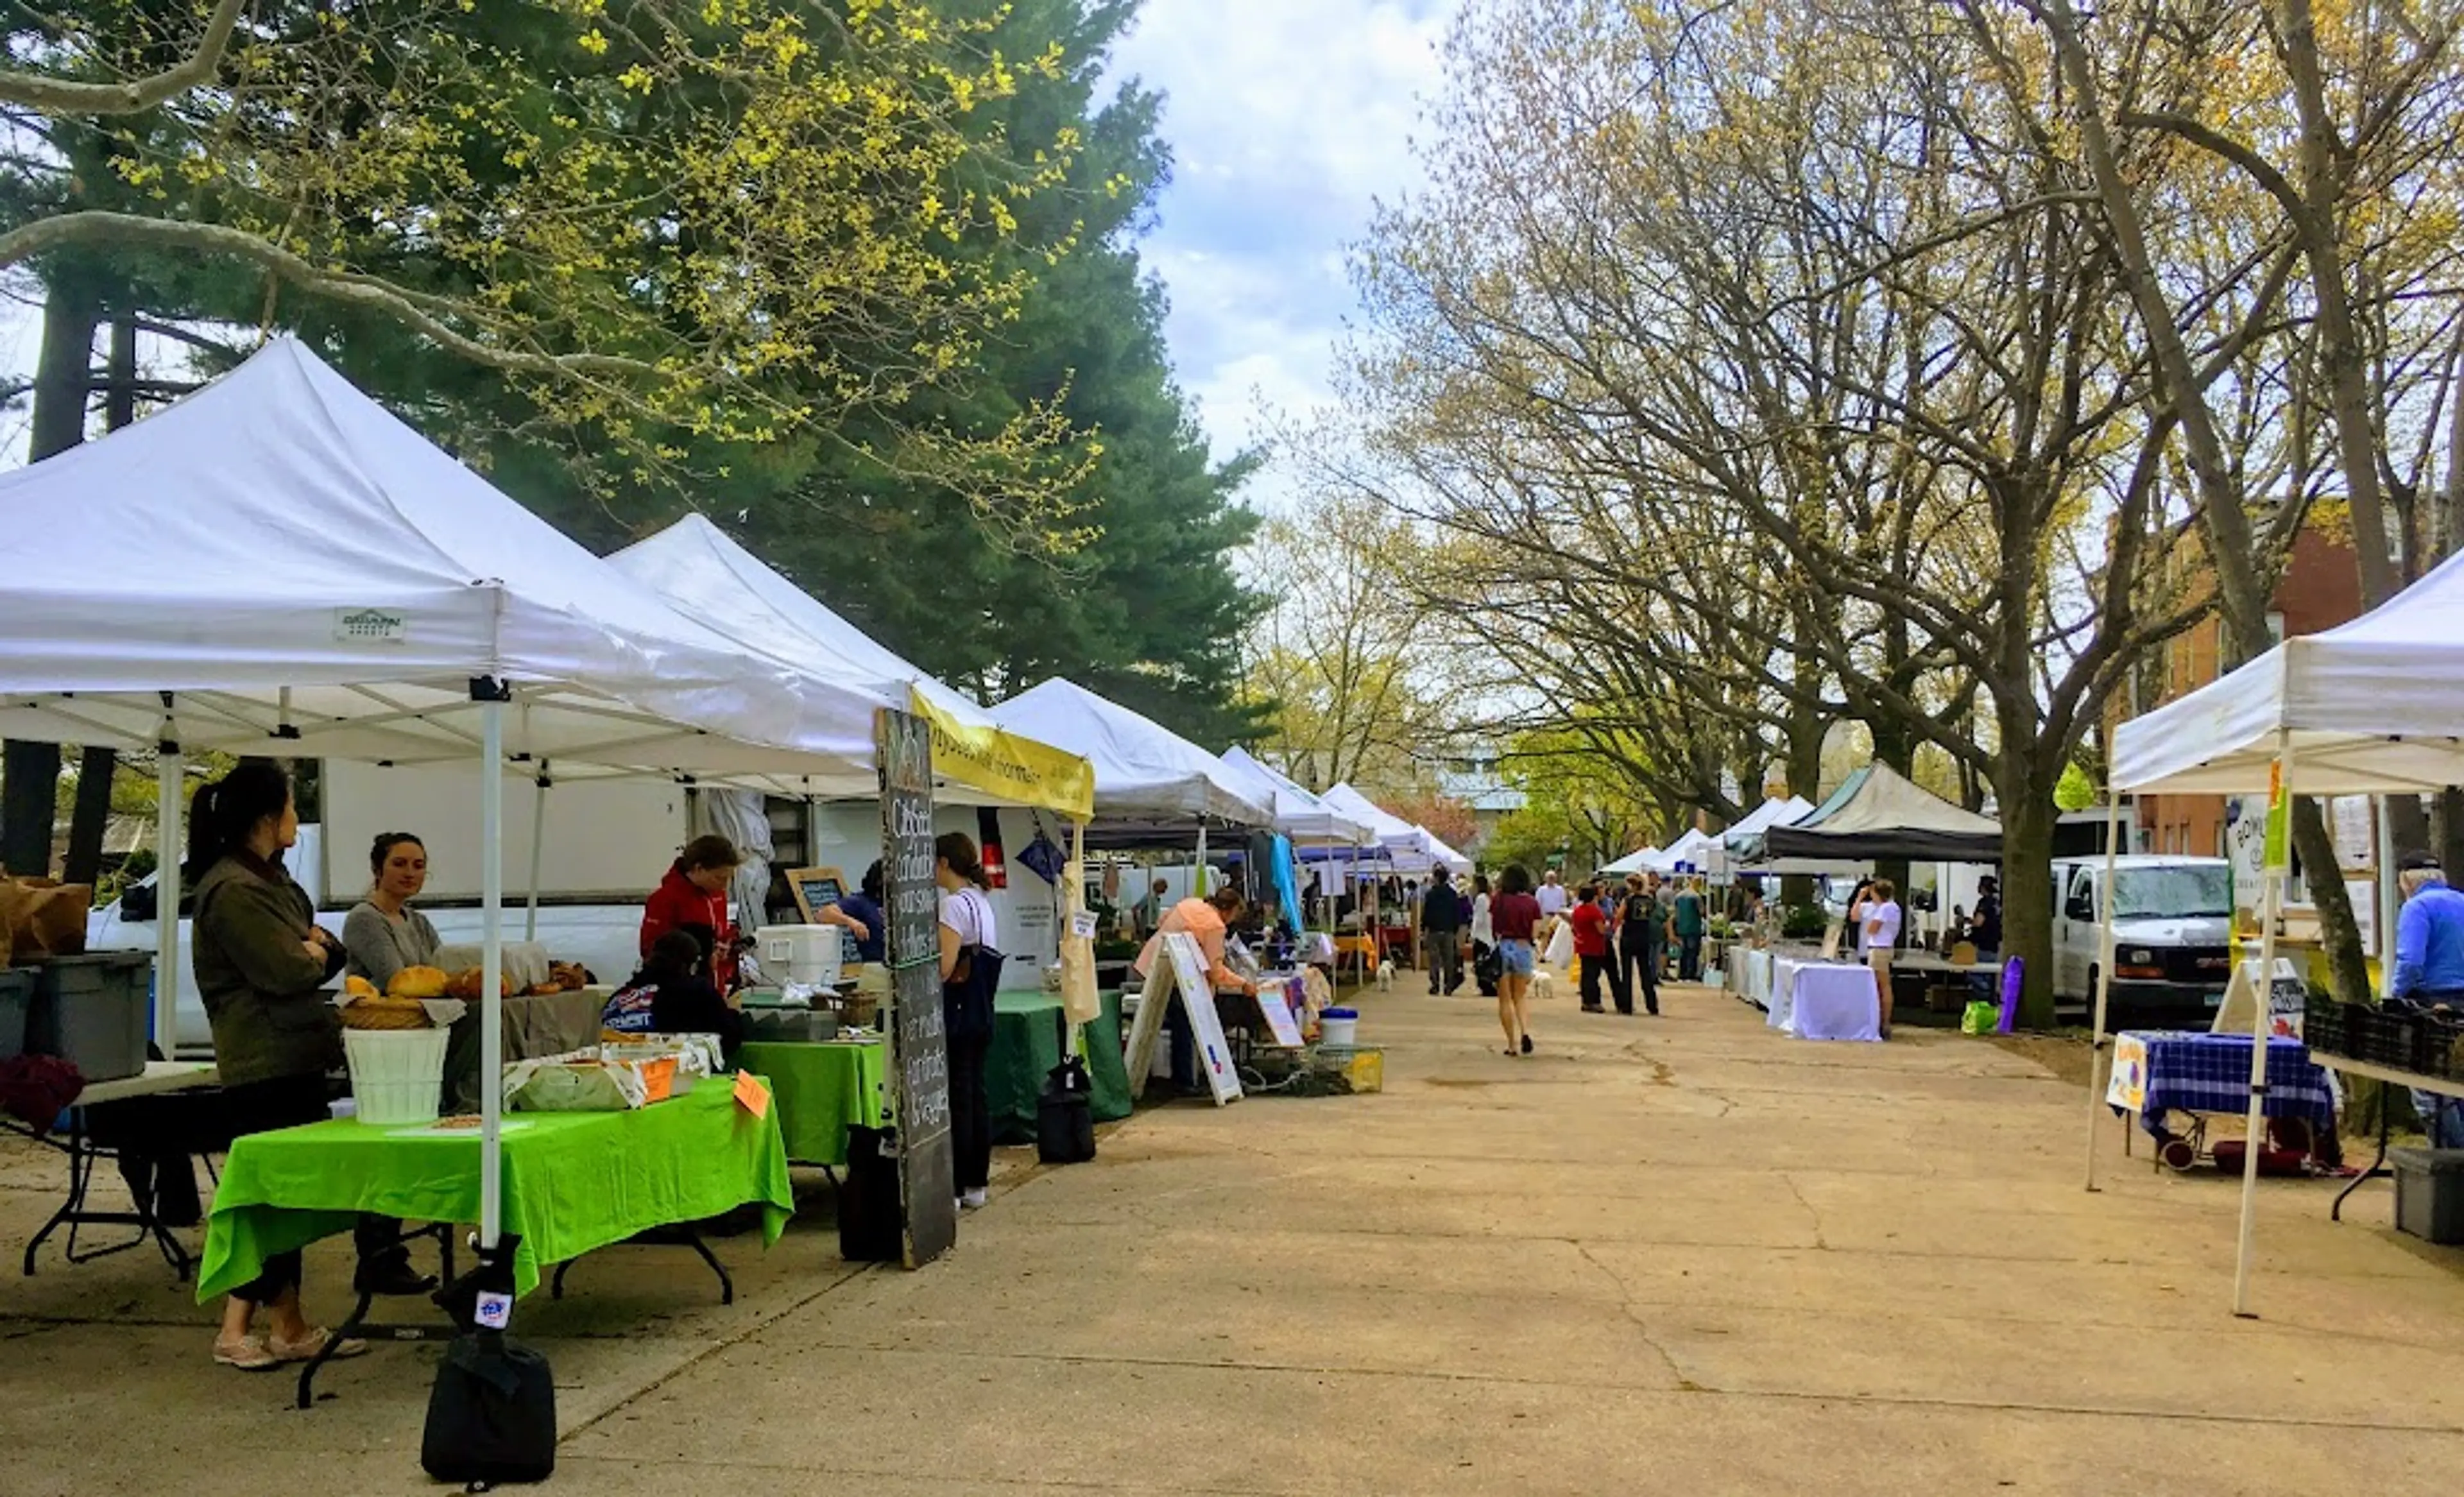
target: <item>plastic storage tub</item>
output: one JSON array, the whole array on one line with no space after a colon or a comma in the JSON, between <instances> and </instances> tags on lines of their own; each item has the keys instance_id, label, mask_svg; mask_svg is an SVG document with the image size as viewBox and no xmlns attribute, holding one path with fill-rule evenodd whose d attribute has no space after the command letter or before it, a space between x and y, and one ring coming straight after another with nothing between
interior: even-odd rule
<instances>
[{"instance_id":1,"label":"plastic storage tub","mask_svg":"<svg viewBox=\"0 0 2464 1497\"><path fill-rule=\"evenodd\" d=\"M1351 1048L1355 1046L1358 1017L1355 1009L1342 1007L1329 1007L1320 1014L1321 1042L1325 1046L1336 1048Z\"/></svg>"},{"instance_id":2,"label":"plastic storage tub","mask_svg":"<svg viewBox=\"0 0 2464 1497\"><path fill-rule=\"evenodd\" d=\"M358 1121L365 1124L401 1126L429 1123L438 1118L449 1027L431 1027L407 1030L345 1029L343 1041Z\"/></svg>"},{"instance_id":3,"label":"plastic storage tub","mask_svg":"<svg viewBox=\"0 0 2464 1497\"><path fill-rule=\"evenodd\" d=\"M34 973L27 969L0 969L0 1060L14 1057L24 1052L28 1018L34 988Z\"/></svg>"},{"instance_id":4,"label":"plastic storage tub","mask_svg":"<svg viewBox=\"0 0 2464 1497\"><path fill-rule=\"evenodd\" d=\"M2464 1244L2464 1150L2400 1149L2389 1152L2395 1178L2395 1224L2399 1230L2443 1245Z\"/></svg>"},{"instance_id":5,"label":"plastic storage tub","mask_svg":"<svg viewBox=\"0 0 2464 1497\"><path fill-rule=\"evenodd\" d=\"M55 1056L75 1066L87 1084L142 1075L147 1060L152 954L140 952L112 952L49 958L31 969L35 982L26 1024L25 1049L28 1053Z\"/></svg>"}]
</instances>

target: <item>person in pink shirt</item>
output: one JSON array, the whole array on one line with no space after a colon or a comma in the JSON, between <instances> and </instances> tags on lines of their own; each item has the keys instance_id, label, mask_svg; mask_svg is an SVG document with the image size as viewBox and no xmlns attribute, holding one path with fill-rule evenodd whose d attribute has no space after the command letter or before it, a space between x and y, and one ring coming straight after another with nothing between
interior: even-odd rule
<instances>
[{"instance_id":1,"label":"person in pink shirt","mask_svg":"<svg viewBox=\"0 0 2464 1497\"><path fill-rule=\"evenodd\" d=\"M1170 964L1161 948L1165 936L1183 932L1195 937L1206 959L1211 985L1217 990L1256 994L1256 984L1232 971L1224 961L1229 924L1243 915L1247 905L1239 891L1226 886L1205 899L1186 898L1170 907L1132 968L1132 983L1143 987L1149 974ZM1167 1004L1164 1022L1170 1032L1173 1079L1184 1092L1197 1086L1195 1046L1184 1018Z\"/></svg>"}]
</instances>

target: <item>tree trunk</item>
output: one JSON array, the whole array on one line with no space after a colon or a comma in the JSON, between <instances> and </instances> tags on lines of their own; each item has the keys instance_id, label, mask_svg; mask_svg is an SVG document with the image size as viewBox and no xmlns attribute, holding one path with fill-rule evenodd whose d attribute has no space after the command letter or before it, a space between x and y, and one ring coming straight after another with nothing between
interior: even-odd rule
<instances>
[{"instance_id":1,"label":"tree trunk","mask_svg":"<svg viewBox=\"0 0 2464 1497\"><path fill-rule=\"evenodd\" d=\"M2440 793L2437 803L2437 825L2432 849L2439 854L2442 869L2454 870L2464 876L2464 789L2450 787Z\"/></svg>"},{"instance_id":2,"label":"tree trunk","mask_svg":"<svg viewBox=\"0 0 2464 1497\"><path fill-rule=\"evenodd\" d=\"M2026 751L2005 747L2002 753L2002 772L1997 781L2002 811L2003 851L2000 872L2003 906L2003 955L2021 959L2023 978L2020 1022L2030 1028L2050 1029L2056 1022L2052 960L2054 887L2051 865L2056 816L2050 782L2028 762Z\"/></svg>"},{"instance_id":3,"label":"tree trunk","mask_svg":"<svg viewBox=\"0 0 2464 1497\"><path fill-rule=\"evenodd\" d=\"M33 385L29 456L36 462L78 444L83 439L95 333L100 311L91 290L71 274L55 273L46 295L44 332ZM0 747L0 866L21 875L49 875L52 865L52 846L61 759L58 744L11 740Z\"/></svg>"},{"instance_id":4,"label":"tree trunk","mask_svg":"<svg viewBox=\"0 0 2464 1497\"><path fill-rule=\"evenodd\" d=\"M2329 961L2331 990L2340 1001L2367 1002L2371 987L2349 893L2338 866L2333 840L2318 801L2310 797L2293 798L2291 833L2321 923L2322 939Z\"/></svg>"},{"instance_id":5,"label":"tree trunk","mask_svg":"<svg viewBox=\"0 0 2464 1497\"><path fill-rule=\"evenodd\" d=\"M76 797L62 876L67 882L92 884L100 872L118 758L115 749L88 745L82 750ZM136 417L137 331L133 313L122 312L113 317L105 394L105 429L115 431L133 423Z\"/></svg>"}]
</instances>

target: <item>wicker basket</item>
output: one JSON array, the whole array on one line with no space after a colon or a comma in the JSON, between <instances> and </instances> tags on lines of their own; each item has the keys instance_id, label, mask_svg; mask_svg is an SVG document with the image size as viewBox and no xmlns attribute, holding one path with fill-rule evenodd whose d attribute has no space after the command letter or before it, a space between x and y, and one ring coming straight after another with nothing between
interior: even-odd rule
<instances>
[{"instance_id":1,"label":"wicker basket","mask_svg":"<svg viewBox=\"0 0 2464 1497\"><path fill-rule=\"evenodd\" d=\"M386 1031L422 1029L429 1026L429 1018L422 1002L414 999L383 996L374 998L361 997L341 1010L344 1027L352 1029Z\"/></svg>"},{"instance_id":2,"label":"wicker basket","mask_svg":"<svg viewBox=\"0 0 2464 1497\"><path fill-rule=\"evenodd\" d=\"M840 999L840 1015L842 1024L856 1027L871 1026L878 1017L879 1005L877 999L870 995L857 994Z\"/></svg>"}]
</instances>

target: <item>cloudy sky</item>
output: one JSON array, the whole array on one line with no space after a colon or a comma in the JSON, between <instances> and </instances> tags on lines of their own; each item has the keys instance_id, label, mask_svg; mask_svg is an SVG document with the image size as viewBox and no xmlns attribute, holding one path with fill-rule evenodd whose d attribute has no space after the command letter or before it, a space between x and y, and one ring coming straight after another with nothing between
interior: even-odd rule
<instances>
[{"instance_id":1,"label":"cloudy sky","mask_svg":"<svg viewBox=\"0 0 2464 1497\"><path fill-rule=\"evenodd\" d=\"M1327 398L1332 350L1353 302L1344 253L1368 226L1374 204L1418 182L1410 146L1421 99L1438 91L1438 44L1454 0L1149 0L1136 29L1116 51L1113 70L1167 96L1161 130L1176 154L1176 174L1141 253L1171 293L1170 341L1180 382L1195 399L1219 458L1236 452L1258 431L1263 410L1303 411Z\"/></svg>"}]
</instances>

